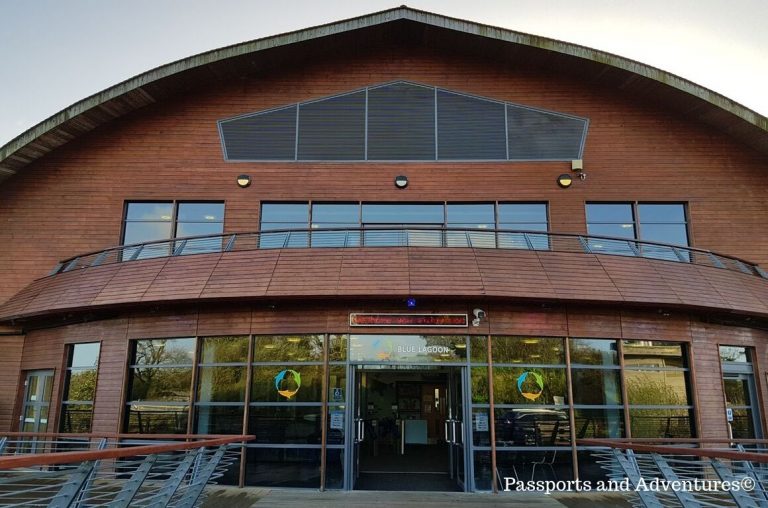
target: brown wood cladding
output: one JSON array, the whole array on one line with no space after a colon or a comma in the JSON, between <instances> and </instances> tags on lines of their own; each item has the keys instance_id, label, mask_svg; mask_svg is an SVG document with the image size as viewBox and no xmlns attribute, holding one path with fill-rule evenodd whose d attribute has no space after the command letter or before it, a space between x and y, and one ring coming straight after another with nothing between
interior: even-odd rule
<instances>
[{"instance_id":1,"label":"brown wood cladding","mask_svg":"<svg viewBox=\"0 0 768 508\"><path fill-rule=\"evenodd\" d=\"M206 254L128 262L115 266L80 269L36 281L0 309L0 319L22 318L67 311L82 311L92 307L121 306L202 300L344 297L374 297L388 295L496 297L524 300L535 298L554 301L612 302L625 305L656 304L665 306L710 309L768 317L768 281L741 273L683 263L617 256L543 251L466 249L417 247L373 249L293 249Z\"/></svg>"},{"instance_id":2,"label":"brown wood cladding","mask_svg":"<svg viewBox=\"0 0 768 508\"><path fill-rule=\"evenodd\" d=\"M0 186L0 243L10 247L0 250L0 303L37 278L44 276L60 259L118 244L124 200L222 200L226 202L225 231L257 230L261 200L382 201L549 201L551 231L585 233L584 202L591 201L675 201L688 202L693 245L768 264L768 235L763 234L768 212L766 169L768 158L711 129L664 110L628 92L614 91L539 68L535 61L506 68L489 59L421 47L395 47L345 53L271 71L153 104L87 134L42 158ZM588 179L565 191L555 186L556 175L569 170L568 162L530 163L224 163L216 125L218 119L356 89L400 78L492 98L589 117L591 125L583 158ZM135 295L144 295L153 276L141 268L146 280L134 279L125 265L104 289L95 282L88 288L107 302L132 299L119 284L123 276L136 290ZM613 299L616 295L592 259L582 258L579 274L597 273L591 293ZM363 286L372 269L364 264L339 281L339 288ZM283 276L269 271L271 257L247 276L256 283L256 293L267 278ZM321 258L328 270L356 262L327 253ZM370 290L397 293L406 281L394 278ZM247 189L236 188L235 175L251 173L255 184ZM559 293L585 290L558 277L554 282ZM408 174L410 184L406 190L396 190L391 182L397 174ZM158 299L172 298L173 285L151 289ZM190 277L183 284L200 286L199 274L176 274ZM61 287L61 293L43 295L54 305L68 290ZM468 272L462 282L478 285L477 273ZM429 285L429 276L421 274L411 285ZM495 286L484 281L489 290L504 292L501 281ZM651 281L637 292L653 292ZM750 296L741 306L756 308ZM381 258L388 261L393 252L381 252ZM324 277L328 274L318 268L312 275ZM431 260L422 257L417 263L429 265ZM200 274L212 267L199 266ZM157 260L158 273L165 263Z\"/></svg>"},{"instance_id":3,"label":"brown wood cladding","mask_svg":"<svg viewBox=\"0 0 768 508\"><path fill-rule=\"evenodd\" d=\"M371 311L392 312L403 310L388 303L372 302L341 305L306 304L306 302L273 306L213 305L192 309L140 313L122 318L29 332L24 341L24 355L20 366L22 370L55 369L55 393L59 395L66 343L100 341L102 349L94 411L94 432L108 433L121 431L120 422L128 344L131 339L243 334L328 333L392 333L392 329L378 328L353 329L349 327L349 312ZM692 373L700 438L722 438L727 436L727 429L718 344L741 345L755 348L755 377L762 406L768 407L765 365L768 358L768 331L703 323L696 317L683 312L671 314L636 310L621 311L605 306L558 305L550 308L476 301L469 304L443 304L419 309L425 312L470 312L472 307L480 305L488 312L487 320L479 327L451 330L450 334L551 336L680 341L691 344ZM18 371L18 358L8 362L8 377L3 379L4 393L10 398ZM403 328L396 333L445 334L447 329ZM0 416L1 431L15 424L5 410ZM14 337L5 344L9 352L19 348L21 339ZM56 426L59 409L57 400L51 407L51 422Z\"/></svg>"}]
</instances>

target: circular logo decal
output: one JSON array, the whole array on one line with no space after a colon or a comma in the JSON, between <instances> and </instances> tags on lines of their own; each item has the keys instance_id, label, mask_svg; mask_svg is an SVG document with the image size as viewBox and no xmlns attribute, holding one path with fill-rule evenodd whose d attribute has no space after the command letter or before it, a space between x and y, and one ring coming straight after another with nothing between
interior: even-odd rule
<instances>
[{"instance_id":1,"label":"circular logo decal","mask_svg":"<svg viewBox=\"0 0 768 508\"><path fill-rule=\"evenodd\" d=\"M542 376L536 372L526 371L521 374L517 379L517 386L519 391L524 398L532 401L537 399L542 395L544 384ZM530 376L532 380L526 386L525 390L523 389L523 385ZM535 387L535 391L530 390Z\"/></svg>"},{"instance_id":2,"label":"circular logo decal","mask_svg":"<svg viewBox=\"0 0 768 508\"><path fill-rule=\"evenodd\" d=\"M289 399L293 397L297 393L301 386L301 375L296 371L289 368L278 373L275 377L275 387L279 394ZM291 374L291 377L286 378L287 374Z\"/></svg>"}]
</instances>

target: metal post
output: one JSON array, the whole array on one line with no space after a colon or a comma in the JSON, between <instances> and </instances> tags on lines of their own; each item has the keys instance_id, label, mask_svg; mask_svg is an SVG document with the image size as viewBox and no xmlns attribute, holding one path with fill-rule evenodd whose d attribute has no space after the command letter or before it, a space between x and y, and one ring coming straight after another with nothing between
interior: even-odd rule
<instances>
[{"instance_id":1,"label":"metal post","mask_svg":"<svg viewBox=\"0 0 768 508\"><path fill-rule=\"evenodd\" d=\"M227 449L227 445L221 445L211 458L199 472L194 479L194 482L190 482L190 487L187 491L184 496L176 506L179 508L190 508L194 506L214 472L217 466L223 457Z\"/></svg>"},{"instance_id":2,"label":"metal post","mask_svg":"<svg viewBox=\"0 0 768 508\"><path fill-rule=\"evenodd\" d=\"M487 368L489 399L489 423L491 451L491 460L493 493L498 494L498 486L494 480L497 473L497 458L496 445L495 422L495 409L494 394L493 371L492 339L489 333L487 336L487 358L488 364Z\"/></svg>"},{"instance_id":3,"label":"metal post","mask_svg":"<svg viewBox=\"0 0 768 508\"><path fill-rule=\"evenodd\" d=\"M48 508L67 508L72 506L86 483L98 462L90 461L82 463L74 472L70 478L53 498Z\"/></svg>"},{"instance_id":4,"label":"metal post","mask_svg":"<svg viewBox=\"0 0 768 508\"><path fill-rule=\"evenodd\" d=\"M324 348L323 353L323 366L322 389L322 404L321 427L321 453L320 476L321 476L320 487L321 492L325 490L326 474L327 449L328 401L329 369L330 334L325 334Z\"/></svg>"},{"instance_id":5,"label":"metal post","mask_svg":"<svg viewBox=\"0 0 768 508\"><path fill-rule=\"evenodd\" d=\"M155 497L152 502L147 506L150 508L165 508L180 486L185 477L201 450L196 449L189 452L169 478L165 481L165 485Z\"/></svg>"},{"instance_id":6,"label":"metal post","mask_svg":"<svg viewBox=\"0 0 768 508\"><path fill-rule=\"evenodd\" d=\"M108 506L110 508L125 508L129 507L132 501L154 465L158 456L154 454L146 456L143 462L134 472L130 479L124 485L122 490Z\"/></svg>"}]
</instances>

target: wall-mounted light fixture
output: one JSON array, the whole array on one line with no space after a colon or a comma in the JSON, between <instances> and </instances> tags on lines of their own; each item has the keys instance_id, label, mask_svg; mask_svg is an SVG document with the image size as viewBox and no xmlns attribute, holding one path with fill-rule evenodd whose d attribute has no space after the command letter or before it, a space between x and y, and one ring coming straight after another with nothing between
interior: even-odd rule
<instances>
[{"instance_id":1,"label":"wall-mounted light fixture","mask_svg":"<svg viewBox=\"0 0 768 508\"><path fill-rule=\"evenodd\" d=\"M242 188L245 188L251 185L251 179L250 175L249 175L242 174L237 177L237 185Z\"/></svg>"},{"instance_id":2,"label":"wall-mounted light fixture","mask_svg":"<svg viewBox=\"0 0 768 508\"><path fill-rule=\"evenodd\" d=\"M557 181L558 185L562 188L567 188L571 186L573 182L573 179L570 174L562 174L558 176Z\"/></svg>"},{"instance_id":3,"label":"wall-mounted light fixture","mask_svg":"<svg viewBox=\"0 0 768 508\"><path fill-rule=\"evenodd\" d=\"M407 176L401 175L395 177L394 183L397 188L402 189L406 188L408 184L408 180Z\"/></svg>"},{"instance_id":4,"label":"wall-mounted light fixture","mask_svg":"<svg viewBox=\"0 0 768 508\"><path fill-rule=\"evenodd\" d=\"M571 170L576 173L581 180L585 180L587 176L583 171L583 159L576 159L572 161Z\"/></svg>"}]
</instances>

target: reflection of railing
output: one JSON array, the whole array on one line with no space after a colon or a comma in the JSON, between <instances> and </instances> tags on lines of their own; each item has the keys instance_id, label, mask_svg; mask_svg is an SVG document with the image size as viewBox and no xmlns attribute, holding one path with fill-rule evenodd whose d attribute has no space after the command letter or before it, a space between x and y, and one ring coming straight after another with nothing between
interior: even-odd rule
<instances>
[{"instance_id":1,"label":"reflection of railing","mask_svg":"<svg viewBox=\"0 0 768 508\"><path fill-rule=\"evenodd\" d=\"M710 506L715 507L732 506L747 507L768 506L768 455L765 451L768 440L744 440L739 442L720 440L688 439L673 442L623 439L586 439L577 441L577 445L591 448L591 453L607 474L608 479L614 481L614 490L622 491L637 506L655 507L668 506Z\"/></svg>"},{"instance_id":2,"label":"reflection of railing","mask_svg":"<svg viewBox=\"0 0 768 508\"><path fill-rule=\"evenodd\" d=\"M755 264L733 257L695 248L622 238L528 231L434 227L368 227L364 228L334 228L291 230L279 230L193 237L149 242L115 247L63 260L52 270L51 275L77 269L142 259L207 253L241 251L262 249L303 248L409 247L481 248L604 254L647 258L709 266L767 278L768 273Z\"/></svg>"},{"instance_id":3,"label":"reflection of railing","mask_svg":"<svg viewBox=\"0 0 768 508\"><path fill-rule=\"evenodd\" d=\"M689 437L691 434L691 422L689 416L669 415L648 416L632 415L632 429L633 435L648 437L672 438L679 437Z\"/></svg>"},{"instance_id":4,"label":"reflection of railing","mask_svg":"<svg viewBox=\"0 0 768 508\"><path fill-rule=\"evenodd\" d=\"M171 436L181 441L168 442L170 436L122 435L104 436L84 434L36 434L12 433L0 438L0 506L108 506L112 507L143 506L161 507L166 506L190 507L199 505L205 494L205 486L222 477L241 454L242 444L253 436Z\"/></svg>"}]
</instances>

